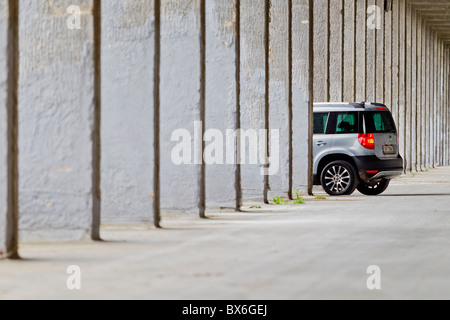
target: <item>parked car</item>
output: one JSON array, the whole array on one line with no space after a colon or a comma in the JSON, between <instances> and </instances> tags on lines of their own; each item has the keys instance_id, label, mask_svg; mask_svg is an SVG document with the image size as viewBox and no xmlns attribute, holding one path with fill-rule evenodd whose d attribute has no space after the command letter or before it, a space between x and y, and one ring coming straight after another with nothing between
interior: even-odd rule
<instances>
[{"instance_id":1,"label":"parked car","mask_svg":"<svg viewBox=\"0 0 450 320\"><path fill-rule=\"evenodd\" d=\"M399 138L394 120L389 109L383 104L361 102L363 103L318 103L314 105L314 185L321 185L328 194L333 196L352 195L356 189L365 195L381 195L388 187L391 180L403 175L403 160L399 153Z\"/></svg>"}]
</instances>

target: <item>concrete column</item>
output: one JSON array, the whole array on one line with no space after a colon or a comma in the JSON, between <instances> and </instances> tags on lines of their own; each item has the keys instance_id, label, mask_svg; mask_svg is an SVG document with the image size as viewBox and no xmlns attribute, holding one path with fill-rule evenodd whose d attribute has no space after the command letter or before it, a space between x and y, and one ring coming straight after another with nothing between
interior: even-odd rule
<instances>
[{"instance_id":1,"label":"concrete column","mask_svg":"<svg viewBox=\"0 0 450 320\"><path fill-rule=\"evenodd\" d=\"M345 4L351 8L352 5L356 5L356 36L354 41L351 42L356 42L355 51L355 63L356 67L355 84L355 98L356 102L366 101L366 33L367 25L366 0L361 0L353 2L354 1L345 1ZM351 30L345 39L347 40L350 35L351 38ZM346 62L344 57L344 70L346 67ZM348 18L347 15L343 24L345 24ZM344 12L348 12L348 10Z\"/></svg>"},{"instance_id":2,"label":"concrete column","mask_svg":"<svg viewBox=\"0 0 450 320\"><path fill-rule=\"evenodd\" d=\"M439 103L439 107L438 114L439 112L438 123L439 123L438 130L438 144L437 148L438 158L438 165L442 167L442 140L443 136L442 131L442 124L443 116L442 118L443 112L442 107L443 99L442 101L443 91L442 83L443 79L442 60L442 41L443 40L439 39L439 67L438 72L439 82L438 87Z\"/></svg>"},{"instance_id":3,"label":"concrete column","mask_svg":"<svg viewBox=\"0 0 450 320\"><path fill-rule=\"evenodd\" d=\"M428 25L426 25L426 30L425 47L426 53L425 53L426 87L426 113L425 138L425 156L426 154L425 163L426 170L431 167L431 156L430 152L431 138L431 123L430 119L431 111L430 113L431 107L431 69L432 63L431 54L432 50L431 49L431 34L430 29Z\"/></svg>"},{"instance_id":4,"label":"concrete column","mask_svg":"<svg viewBox=\"0 0 450 320\"><path fill-rule=\"evenodd\" d=\"M384 56L384 64L385 66L383 71L384 75L384 101L386 105L391 109L393 104L392 93L393 68L392 61L392 21L393 15L392 11L390 11L385 13L384 26L385 26L384 31L384 49L385 47Z\"/></svg>"},{"instance_id":5,"label":"concrete column","mask_svg":"<svg viewBox=\"0 0 450 320\"><path fill-rule=\"evenodd\" d=\"M239 36L238 32L239 14L239 5L237 0L206 0L206 112L206 130L219 130L225 139L227 130L237 130L240 122L239 93L238 89L239 77L239 55ZM241 197L240 192L240 173L236 158L237 148L233 148L232 163L227 164L226 154L216 163L208 164L206 168L206 193L207 205L212 207L233 208L239 209ZM211 140L211 148L213 144L219 142ZM233 146L237 146L237 141L234 139ZM224 143L222 150L226 147Z\"/></svg>"},{"instance_id":6,"label":"concrete column","mask_svg":"<svg viewBox=\"0 0 450 320\"><path fill-rule=\"evenodd\" d=\"M399 1L394 1L392 15L393 15L392 22L392 105L391 107L392 113L398 128L399 128L399 93L399 51L400 45L399 40L400 18L400 10Z\"/></svg>"},{"instance_id":7,"label":"concrete column","mask_svg":"<svg viewBox=\"0 0 450 320\"><path fill-rule=\"evenodd\" d=\"M427 113L427 76L426 78L427 72L427 54L426 56L427 51L426 24L422 18L421 27L421 88L421 113L422 117L421 126L421 169L424 170L426 169L426 143Z\"/></svg>"},{"instance_id":8,"label":"concrete column","mask_svg":"<svg viewBox=\"0 0 450 320\"><path fill-rule=\"evenodd\" d=\"M443 130L444 134L443 157L444 161L444 167L449 165L449 108L449 99L450 99L448 91L449 91L449 54L448 47L446 43L444 43L444 111L443 115L444 119L444 126Z\"/></svg>"},{"instance_id":9,"label":"concrete column","mask_svg":"<svg viewBox=\"0 0 450 320\"><path fill-rule=\"evenodd\" d=\"M377 77L376 70L376 32L378 25L377 17L378 13L376 9L376 0L367 0L367 15L366 38L366 98L368 102L376 102L376 81ZM372 26L369 28L369 24Z\"/></svg>"},{"instance_id":10,"label":"concrete column","mask_svg":"<svg viewBox=\"0 0 450 320\"><path fill-rule=\"evenodd\" d=\"M416 31L417 35L416 40L417 45L416 52L416 85L417 89L416 96L417 106L416 117L416 121L417 129L416 127L417 141L416 147L417 167L417 171L423 171L422 154L422 144L423 138L422 134L423 126L423 105L422 100L423 90L423 81L422 50L423 46L422 41L422 20L418 14L416 13L417 30Z\"/></svg>"},{"instance_id":11,"label":"concrete column","mask_svg":"<svg viewBox=\"0 0 450 320\"><path fill-rule=\"evenodd\" d=\"M399 123L398 123L400 139L400 154L404 157L405 163L405 170L407 161L406 152L407 135L406 126L406 102L407 92L406 86L407 82L406 67L407 63L406 58L407 53L406 42L406 23L407 19L406 10L407 6L406 4L406 0L400 0L399 3L400 10L399 19L399 106L398 110L399 116Z\"/></svg>"},{"instance_id":12,"label":"concrete column","mask_svg":"<svg viewBox=\"0 0 450 320\"><path fill-rule=\"evenodd\" d=\"M329 73L330 97L329 100L335 102L339 102L343 101L343 90L345 81L343 72L344 68L344 58L343 54L344 42L344 32L343 28L344 20L344 0L332 0L330 3L330 9L329 13L330 17L330 35L329 48L330 52ZM346 39L352 42L355 40Z\"/></svg>"},{"instance_id":13,"label":"concrete column","mask_svg":"<svg viewBox=\"0 0 450 320\"><path fill-rule=\"evenodd\" d=\"M0 0L0 259L7 258L18 258L18 142L17 138L18 122L17 93L18 83L18 5L17 1Z\"/></svg>"},{"instance_id":14,"label":"concrete column","mask_svg":"<svg viewBox=\"0 0 450 320\"><path fill-rule=\"evenodd\" d=\"M90 236L94 239L99 239L100 209L100 0L88 0L78 1L78 7L72 7L73 1L62 0L57 2L32 1L20 7L20 45L21 51L19 100L20 124L20 209L21 237L36 239L78 239Z\"/></svg>"},{"instance_id":15,"label":"concrete column","mask_svg":"<svg viewBox=\"0 0 450 320\"><path fill-rule=\"evenodd\" d=\"M431 142L430 147L431 161L431 165L434 169L436 166L436 149L437 119L437 113L436 115L437 109L437 37L436 33L432 30L432 53L431 57L432 61L431 76L432 91L431 93L432 97L431 104Z\"/></svg>"},{"instance_id":16,"label":"concrete column","mask_svg":"<svg viewBox=\"0 0 450 320\"><path fill-rule=\"evenodd\" d=\"M411 8L411 61L410 65L411 75L411 145L410 149L411 155L411 170L417 173L417 131L418 127L417 122L417 109L418 111L417 102L417 70L418 66L417 59L417 22L416 20L417 14L415 10Z\"/></svg>"},{"instance_id":17,"label":"concrete column","mask_svg":"<svg viewBox=\"0 0 450 320\"><path fill-rule=\"evenodd\" d=\"M329 0L315 0L314 3L314 75L315 73L314 82L314 100L317 102L324 102L329 101L330 96L329 95L329 40Z\"/></svg>"},{"instance_id":18,"label":"concrete column","mask_svg":"<svg viewBox=\"0 0 450 320\"><path fill-rule=\"evenodd\" d=\"M241 18L240 47L241 59L240 81L241 127L244 130L264 130L266 127L267 98L266 87L266 47L267 42L266 17L266 5L262 5L262 2L255 2L251 0L241 0L240 14ZM249 164L249 153L245 155L241 154L242 160L245 164L241 166L242 187L243 199L261 199L265 191L265 177L261 175L261 166ZM249 151L249 139L242 137L241 144L246 144L246 150Z\"/></svg>"},{"instance_id":19,"label":"concrete column","mask_svg":"<svg viewBox=\"0 0 450 320\"><path fill-rule=\"evenodd\" d=\"M292 2L292 111L293 115L292 120L293 148L292 161L293 159L292 184L294 189L300 189L305 193L312 190L312 145L313 93L313 54L314 56L313 46L304 44L312 43L313 37L313 15L314 0L296 0Z\"/></svg>"},{"instance_id":20,"label":"concrete column","mask_svg":"<svg viewBox=\"0 0 450 320\"><path fill-rule=\"evenodd\" d=\"M201 17L201 0L171 0L169 1L161 1L161 74L160 91L161 99L160 103L161 141L161 209L171 214L197 213L200 209L202 165L202 149L203 121L202 108L202 89L201 44Z\"/></svg>"},{"instance_id":21,"label":"concrete column","mask_svg":"<svg viewBox=\"0 0 450 320\"><path fill-rule=\"evenodd\" d=\"M270 188L269 199L278 196L287 197L291 195L292 186L290 181L292 164L291 160L292 148L291 140L292 122L291 81L291 56L290 52L291 48L290 35L291 6L292 1L286 0L272 0L270 10L270 46L269 101L270 105L269 116L269 128L272 130L279 130L279 146L277 146L279 154L279 168L278 172L270 177ZM276 151L271 144L271 154L275 154Z\"/></svg>"},{"instance_id":22,"label":"concrete column","mask_svg":"<svg viewBox=\"0 0 450 320\"><path fill-rule=\"evenodd\" d=\"M376 46L375 52L376 56L375 61L376 65L375 70L376 74L375 79L376 83L375 100L377 102L384 103L384 99L385 81L384 77L385 69L385 48L384 44L385 28L385 19L384 0L376 0L376 4L380 11L379 23L379 25L375 32L376 40L375 46Z\"/></svg>"},{"instance_id":23,"label":"concrete column","mask_svg":"<svg viewBox=\"0 0 450 320\"><path fill-rule=\"evenodd\" d=\"M103 212L102 219L106 224L121 223L153 222L153 200L155 196L153 189L153 164L155 160L153 147L154 103L154 95L155 15L154 1L110 0L103 3L102 41L103 47L103 68L102 99L104 107L102 111L103 124L102 129L102 202Z\"/></svg>"},{"instance_id":24,"label":"concrete column","mask_svg":"<svg viewBox=\"0 0 450 320\"><path fill-rule=\"evenodd\" d=\"M405 107L404 105L405 115L405 128L406 132L405 151L405 155L406 171L411 172L412 168L411 145L412 147L412 110L413 106L412 97L412 40L411 5L408 3L406 7L406 55L405 59L406 64L405 68L406 82L405 86L406 92Z\"/></svg>"},{"instance_id":25,"label":"concrete column","mask_svg":"<svg viewBox=\"0 0 450 320\"><path fill-rule=\"evenodd\" d=\"M344 0L344 37L343 62L344 64L343 71L344 69L343 97L344 102L352 102L356 99L355 95L356 85L355 81L356 51L356 28L355 30L356 22L356 5L355 1L349 0ZM318 54L317 50L315 50L315 54ZM317 8L316 11L321 9ZM316 70L315 71L315 78L316 76Z\"/></svg>"}]
</instances>

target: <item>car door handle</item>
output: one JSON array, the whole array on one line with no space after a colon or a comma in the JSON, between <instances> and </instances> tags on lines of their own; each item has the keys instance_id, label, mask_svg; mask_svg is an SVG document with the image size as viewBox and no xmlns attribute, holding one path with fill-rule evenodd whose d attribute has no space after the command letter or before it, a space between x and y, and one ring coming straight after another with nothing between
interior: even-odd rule
<instances>
[{"instance_id":1,"label":"car door handle","mask_svg":"<svg viewBox=\"0 0 450 320\"><path fill-rule=\"evenodd\" d=\"M327 144L328 143L323 141L319 141L315 144L317 144L317 146L326 146Z\"/></svg>"}]
</instances>

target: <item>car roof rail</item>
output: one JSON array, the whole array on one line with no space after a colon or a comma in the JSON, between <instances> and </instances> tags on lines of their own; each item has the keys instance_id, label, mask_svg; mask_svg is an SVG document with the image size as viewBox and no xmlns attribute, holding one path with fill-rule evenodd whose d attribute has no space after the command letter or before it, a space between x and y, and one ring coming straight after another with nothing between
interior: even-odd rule
<instances>
[{"instance_id":1,"label":"car roof rail","mask_svg":"<svg viewBox=\"0 0 450 320\"><path fill-rule=\"evenodd\" d=\"M364 100L363 102L359 103L351 103L349 104L357 108L363 108L364 110L366 103Z\"/></svg>"}]
</instances>

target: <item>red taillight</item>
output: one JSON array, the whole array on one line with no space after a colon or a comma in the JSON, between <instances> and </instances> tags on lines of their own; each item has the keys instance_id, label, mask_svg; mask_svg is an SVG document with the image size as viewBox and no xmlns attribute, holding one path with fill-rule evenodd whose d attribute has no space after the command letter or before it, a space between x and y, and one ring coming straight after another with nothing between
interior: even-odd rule
<instances>
[{"instance_id":1,"label":"red taillight","mask_svg":"<svg viewBox=\"0 0 450 320\"><path fill-rule=\"evenodd\" d=\"M366 173L371 174L376 174L380 171L376 170L369 170L367 171L366 172Z\"/></svg>"},{"instance_id":2,"label":"red taillight","mask_svg":"<svg viewBox=\"0 0 450 320\"><path fill-rule=\"evenodd\" d=\"M375 148L375 138L373 133L368 133L370 134L359 134L359 142L364 148L374 150Z\"/></svg>"}]
</instances>

